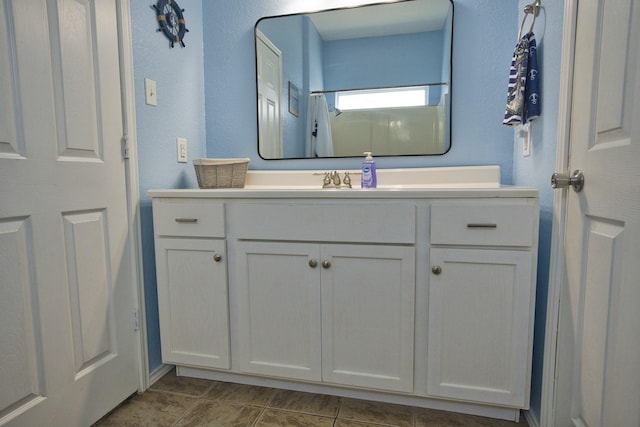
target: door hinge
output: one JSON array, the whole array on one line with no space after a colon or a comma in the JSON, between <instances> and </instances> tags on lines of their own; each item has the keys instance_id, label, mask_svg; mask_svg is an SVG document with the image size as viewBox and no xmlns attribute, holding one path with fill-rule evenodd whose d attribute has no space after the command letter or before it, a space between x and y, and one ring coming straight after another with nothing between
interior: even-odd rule
<instances>
[{"instance_id":1,"label":"door hinge","mask_svg":"<svg viewBox=\"0 0 640 427\"><path fill-rule=\"evenodd\" d=\"M128 142L128 135L124 134L121 139L122 153L122 158L124 159L128 159L130 158Z\"/></svg>"},{"instance_id":2,"label":"door hinge","mask_svg":"<svg viewBox=\"0 0 640 427\"><path fill-rule=\"evenodd\" d=\"M138 331L139 329L139 322L138 311L137 309L133 311L132 322L134 331Z\"/></svg>"}]
</instances>

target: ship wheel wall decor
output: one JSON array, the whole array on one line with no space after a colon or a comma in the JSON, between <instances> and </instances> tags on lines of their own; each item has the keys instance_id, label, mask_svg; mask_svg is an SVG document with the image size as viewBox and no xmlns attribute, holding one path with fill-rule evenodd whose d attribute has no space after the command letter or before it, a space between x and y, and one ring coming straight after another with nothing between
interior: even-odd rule
<instances>
[{"instance_id":1,"label":"ship wheel wall decor","mask_svg":"<svg viewBox=\"0 0 640 427\"><path fill-rule=\"evenodd\" d=\"M183 47L185 47L183 40L185 33L189 31L185 25L185 20L183 14L184 10L173 0L158 0L156 5L151 6L155 9L159 25L158 32L162 32L169 40L171 49L173 48L175 43L179 43Z\"/></svg>"}]
</instances>

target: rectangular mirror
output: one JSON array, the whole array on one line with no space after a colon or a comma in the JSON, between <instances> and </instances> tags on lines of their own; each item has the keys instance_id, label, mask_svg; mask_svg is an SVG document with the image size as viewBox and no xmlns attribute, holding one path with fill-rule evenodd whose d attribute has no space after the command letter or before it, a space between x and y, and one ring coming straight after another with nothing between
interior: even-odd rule
<instances>
[{"instance_id":1,"label":"rectangular mirror","mask_svg":"<svg viewBox=\"0 0 640 427\"><path fill-rule=\"evenodd\" d=\"M323 158L332 157L360 157L366 151L374 152L374 156L441 155L450 150L451 82L451 64L453 17L453 4L451 0L406 0L389 3L383 3L301 14L260 18L255 27L258 124L258 152L263 159Z\"/></svg>"}]
</instances>

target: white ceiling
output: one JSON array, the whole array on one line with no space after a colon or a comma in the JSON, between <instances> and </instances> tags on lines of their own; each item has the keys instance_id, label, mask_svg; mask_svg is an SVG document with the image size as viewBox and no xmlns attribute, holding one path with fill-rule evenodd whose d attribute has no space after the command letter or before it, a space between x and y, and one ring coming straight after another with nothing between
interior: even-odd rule
<instances>
[{"instance_id":1,"label":"white ceiling","mask_svg":"<svg viewBox=\"0 0 640 427\"><path fill-rule=\"evenodd\" d=\"M447 0L412 0L330 11L313 13L308 15L324 41L354 38L391 35L438 30L442 28L451 3Z\"/></svg>"}]
</instances>

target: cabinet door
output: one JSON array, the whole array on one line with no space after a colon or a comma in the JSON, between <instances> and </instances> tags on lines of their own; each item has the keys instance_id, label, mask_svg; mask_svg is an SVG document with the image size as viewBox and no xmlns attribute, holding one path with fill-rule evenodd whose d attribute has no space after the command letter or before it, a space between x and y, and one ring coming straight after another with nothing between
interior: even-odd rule
<instances>
[{"instance_id":1,"label":"cabinet door","mask_svg":"<svg viewBox=\"0 0 640 427\"><path fill-rule=\"evenodd\" d=\"M314 244L240 241L236 246L237 265L236 274L238 318L238 355L239 369L246 372L304 380L320 380L320 279L318 253L318 245Z\"/></svg>"},{"instance_id":2,"label":"cabinet door","mask_svg":"<svg viewBox=\"0 0 640 427\"><path fill-rule=\"evenodd\" d=\"M162 353L163 362L214 368L230 369L229 344L229 322L225 240L161 238L156 240L157 281Z\"/></svg>"},{"instance_id":3,"label":"cabinet door","mask_svg":"<svg viewBox=\"0 0 640 427\"><path fill-rule=\"evenodd\" d=\"M435 396L518 407L528 407L529 389L531 322L533 297L531 252L481 249L451 249L435 248L430 251L431 266L440 268L440 274L431 273L429 287L428 368L428 394Z\"/></svg>"},{"instance_id":4,"label":"cabinet door","mask_svg":"<svg viewBox=\"0 0 640 427\"><path fill-rule=\"evenodd\" d=\"M323 381L364 387L407 392L413 391L414 320L415 281L415 251L413 247L358 245L323 245L321 260L331 265L322 264L322 325Z\"/></svg>"}]
</instances>

